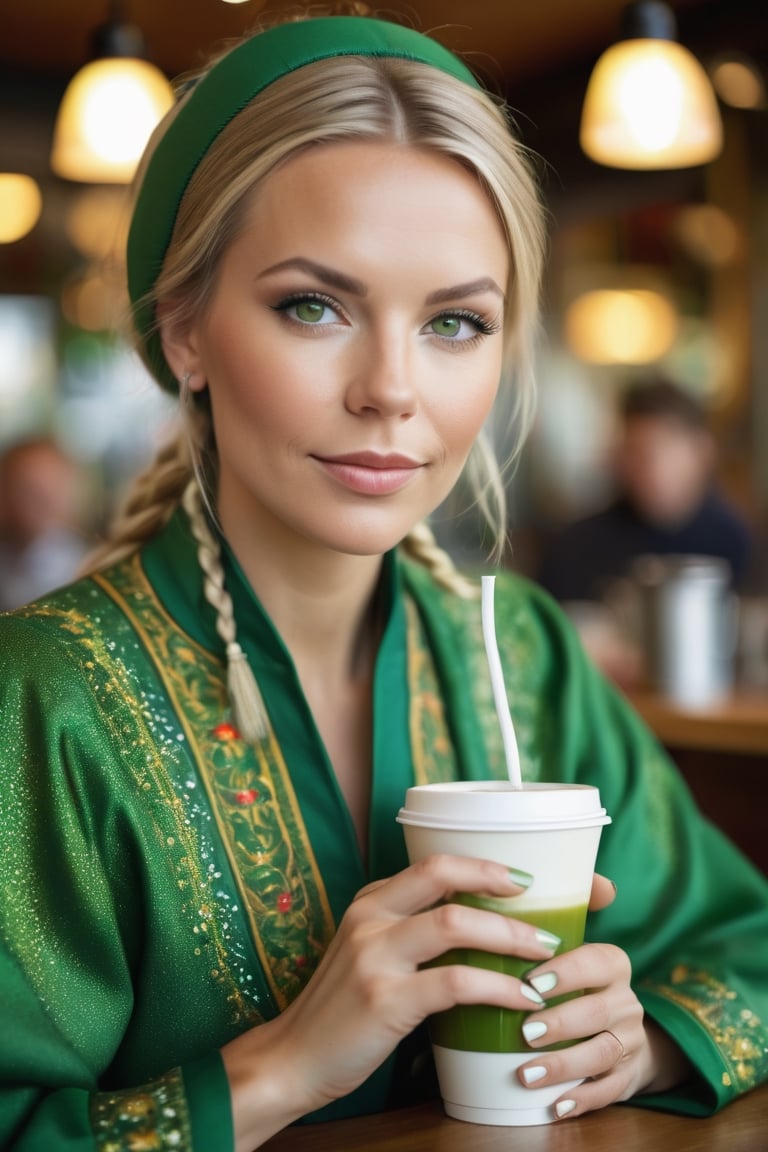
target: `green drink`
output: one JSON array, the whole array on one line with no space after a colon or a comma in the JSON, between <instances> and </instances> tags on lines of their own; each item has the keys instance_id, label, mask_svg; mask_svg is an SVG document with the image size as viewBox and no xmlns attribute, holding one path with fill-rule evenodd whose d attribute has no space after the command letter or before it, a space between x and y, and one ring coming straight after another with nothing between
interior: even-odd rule
<instances>
[{"instance_id":1,"label":"green drink","mask_svg":"<svg viewBox=\"0 0 768 1152\"><path fill-rule=\"evenodd\" d=\"M402 825L411 864L437 852L493 860L533 876L530 886L515 897L497 898L470 893L451 897L455 900L530 923L561 938L560 953L582 945L586 913L602 826L610 823L596 788L582 785L496 781L479 781L426 785L410 788L397 818ZM519 1125L549 1124L555 1118L553 1103L576 1085L579 1080L525 1087L517 1071L537 1055L522 1038L521 1027L534 1006L518 1012L495 1005L455 1005L429 1019L432 1045L444 1108L449 1116L482 1124ZM459 963L498 971L520 978L543 962L467 948L451 950L432 961L432 966ZM567 997L548 996L547 1006Z\"/></svg>"},{"instance_id":2,"label":"green drink","mask_svg":"<svg viewBox=\"0 0 768 1152\"><path fill-rule=\"evenodd\" d=\"M429 1023L430 1036L433 1043L448 1048L479 1052L531 1052L521 1033L521 1027L530 1012L502 1008L491 1005L458 1005L451 1009L431 1017ZM587 909L585 904L559 909L527 909L523 912L507 912L516 918L561 937L562 943L557 952L568 951L582 944ZM437 965L459 964L486 968L522 979L526 972L539 965L537 961L471 949L454 949L442 955L432 964ZM455 902L488 908L489 902L473 896L456 895ZM548 997L547 1005L557 1004L571 996Z\"/></svg>"}]
</instances>

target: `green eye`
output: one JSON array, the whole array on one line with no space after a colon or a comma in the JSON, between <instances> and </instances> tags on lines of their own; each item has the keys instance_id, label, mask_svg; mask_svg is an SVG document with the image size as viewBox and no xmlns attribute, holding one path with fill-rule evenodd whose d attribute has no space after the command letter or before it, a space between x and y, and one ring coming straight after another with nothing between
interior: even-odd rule
<instances>
[{"instance_id":1,"label":"green eye","mask_svg":"<svg viewBox=\"0 0 768 1152\"><path fill-rule=\"evenodd\" d=\"M312 324L317 323L322 319L326 309L326 305L319 300L308 299L295 304L295 313L298 319L303 322Z\"/></svg>"},{"instance_id":2,"label":"green eye","mask_svg":"<svg viewBox=\"0 0 768 1152\"><path fill-rule=\"evenodd\" d=\"M462 320L456 316L447 315L440 316L433 320L431 324L433 330L438 336L451 338L457 336L461 330Z\"/></svg>"}]
</instances>

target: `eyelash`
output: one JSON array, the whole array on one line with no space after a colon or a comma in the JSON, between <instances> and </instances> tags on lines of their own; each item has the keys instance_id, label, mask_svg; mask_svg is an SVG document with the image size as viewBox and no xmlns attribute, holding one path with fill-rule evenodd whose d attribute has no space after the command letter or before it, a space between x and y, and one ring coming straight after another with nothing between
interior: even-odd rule
<instances>
[{"instance_id":1,"label":"eyelash","mask_svg":"<svg viewBox=\"0 0 768 1152\"><path fill-rule=\"evenodd\" d=\"M436 334L437 338L448 344L453 344L459 347L473 346L477 342L483 338L501 332L501 323L497 321L491 321L486 319L478 313L465 309L456 309L439 313L431 322L444 317L465 320L473 324L478 330L475 335L465 340L460 341L449 337L441 337Z\"/></svg>"},{"instance_id":2,"label":"eyelash","mask_svg":"<svg viewBox=\"0 0 768 1152\"><path fill-rule=\"evenodd\" d=\"M345 314L338 302L331 297L319 292L296 292L285 297L273 306L273 310L284 315L288 312L290 308L305 302L318 302L344 318ZM286 316L287 320L306 328L311 328L315 325L298 320L294 317Z\"/></svg>"},{"instance_id":3,"label":"eyelash","mask_svg":"<svg viewBox=\"0 0 768 1152\"><path fill-rule=\"evenodd\" d=\"M466 309L455 309L439 313L432 318L429 323L443 317L454 318L466 321L476 326L477 330L475 335L463 340L433 334L440 342L456 351L473 346L485 337L498 333L502 326L500 322L488 320L476 312ZM296 292L285 297L273 306L273 310L286 316L287 320L309 330L316 326L286 315L289 309L301 303L312 301L320 303L344 318L344 311L335 299L321 292ZM326 326L317 324L317 329Z\"/></svg>"}]
</instances>

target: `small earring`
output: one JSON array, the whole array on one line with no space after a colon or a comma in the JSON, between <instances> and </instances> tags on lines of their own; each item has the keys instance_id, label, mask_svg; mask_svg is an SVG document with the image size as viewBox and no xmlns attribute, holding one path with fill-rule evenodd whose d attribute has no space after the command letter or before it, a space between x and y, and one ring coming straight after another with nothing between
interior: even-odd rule
<instances>
[{"instance_id":1,"label":"small earring","mask_svg":"<svg viewBox=\"0 0 768 1152\"><path fill-rule=\"evenodd\" d=\"M183 392L189 391L190 382L192 377L192 373L188 371L184 372L180 382L180 387Z\"/></svg>"}]
</instances>

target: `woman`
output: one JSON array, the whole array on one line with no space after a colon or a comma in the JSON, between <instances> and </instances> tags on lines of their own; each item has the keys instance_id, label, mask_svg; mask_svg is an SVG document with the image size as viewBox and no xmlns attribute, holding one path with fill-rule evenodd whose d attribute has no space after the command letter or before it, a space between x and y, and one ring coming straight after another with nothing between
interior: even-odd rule
<instances>
[{"instance_id":1,"label":"woman","mask_svg":"<svg viewBox=\"0 0 768 1152\"><path fill-rule=\"evenodd\" d=\"M423 521L456 482L491 410L506 357L515 361L520 412L530 411L530 364L542 246L540 212L526 159L499 112L458 59L417 33L363 18L333 18L279 26L238 46L187 91L153 143L140 179L127 255L139 347L161 385L179 389L189 430L141 480L99 572L3 622L3 979L15 1025L2 1031L4 1147L253 1149L298 1117L371 1111L405 1099L413 1057L405 1042L429 1013L462 1001L531 1009L540 1026L524 1083L586 1078L555 1110L566 1118L642 1092L651 1103L691 1111L710 1111L765 1076L765 896L765 883L700 817L654 743L588 666L554 606L516 579L500 579L497 623L527 777L596 782L614 819L601 867L618 880L620 899L593 917L590 945L562 956L533 926L441 901L455 890L515 894L515 876L488 862L442 857L408 869L395 815L410 782L503 774L473 591L438 549ZM482 970L419 967L455 945L513 952L532 961L528 984ZM545 1007L552 987L591 991L561 1008ZM573 1048L537 1054L537 1046L577 1039ZM594 907L610 901L598 879Z\"/></svg>"}]
</instances>

